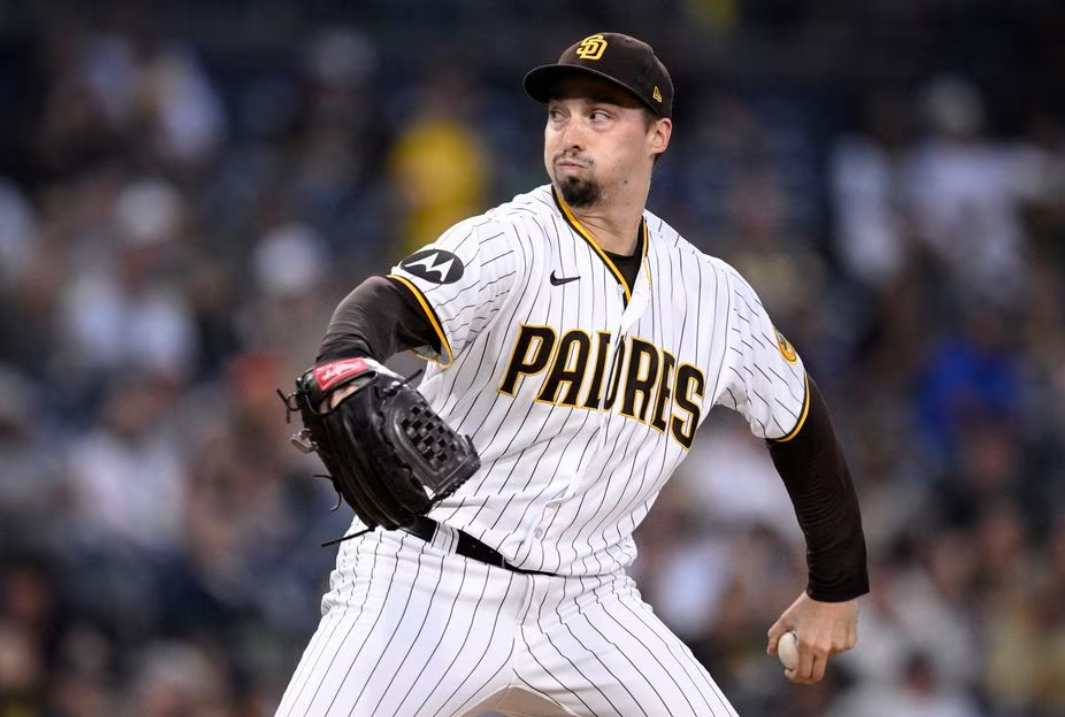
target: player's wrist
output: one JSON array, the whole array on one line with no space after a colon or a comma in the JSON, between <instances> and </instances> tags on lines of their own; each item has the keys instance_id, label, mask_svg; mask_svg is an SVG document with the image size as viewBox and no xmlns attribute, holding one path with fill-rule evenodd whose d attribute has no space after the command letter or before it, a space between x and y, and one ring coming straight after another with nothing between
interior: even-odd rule
<instances>
[{"instance_id":1,"label":"player's wrist","mask_svg":"<svg viewBox=\"0 0 1065 717\"><path fill-rule=\"evenodd\" d=\"M338 360L356 358L377 358L367 342L362 337L354 335L347 335L331 338L324 342L315 361L315 365L324 365Z\"/></svg>"},{"instance_id":2,"label":"player's wrist","mask_svg":"<svg viewBox=\"0 0 1065 717\"><path fill-rule=\"evenodd\" d=\"M869 585L868 578L864 576L850 581L845 584L830 586L815 584L812 580L808 585L805 592L813 600L826 603L839 603L846 602L856 599L869 592Z\"/></svg>"},{"instance_id":3,"label":"player's wrist","mask_svg":"<svg viewBox=\"0 0 1065 717\"><path fill-rule=\"evenodd\" d=\"M341 401L377 376L382 375L400 378L397 374L378 361L369 357L355 357L322 362L304 372L298 380L298 385L307 393L311 400L311 405L316 406L323 412L333 409Z\"/></svg>"}]
</instances>

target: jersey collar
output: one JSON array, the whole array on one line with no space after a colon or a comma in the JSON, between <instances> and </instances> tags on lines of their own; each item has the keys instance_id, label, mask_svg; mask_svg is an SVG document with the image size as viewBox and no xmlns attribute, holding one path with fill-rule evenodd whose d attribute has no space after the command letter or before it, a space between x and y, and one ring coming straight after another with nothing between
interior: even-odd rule
<instances>
[{"instance_id":1,"label":"jersey collar","mask_svg":"<svg viewBox=\"0 0 1065 717\"><path fill-rule=\"evenodd\" d=\"M623 290L626 304L631 300L635 287L628 283L618 268L603 249L597 243L590 232L585 228L570 208L560 196L552 184L551 193L556 205L571 228L587 242L612 273ZM641 266L646 274L647 256L649 240L646 218L642 216L638 236L638 243L636 251L641 257Z\"/></svg>"}]
</instances>

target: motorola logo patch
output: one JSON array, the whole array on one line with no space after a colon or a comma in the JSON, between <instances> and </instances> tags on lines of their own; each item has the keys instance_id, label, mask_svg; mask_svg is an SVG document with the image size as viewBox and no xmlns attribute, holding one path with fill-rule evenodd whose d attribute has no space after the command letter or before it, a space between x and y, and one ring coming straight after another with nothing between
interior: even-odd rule
<instances>
[{"instance_id":1,"label":"motorola logo patch","mask_svg":"<svg viewBox=\"0 0 1065 717\"><path fill-rule=\"evenodd\" d=\"M404 260L400 265L405 270L411 274L423 280L439 284L448 284L456 282L463 276L464 266L457 256L447 251L436 249L427 249L415 253Z\"/></svg>"}]
</instances>

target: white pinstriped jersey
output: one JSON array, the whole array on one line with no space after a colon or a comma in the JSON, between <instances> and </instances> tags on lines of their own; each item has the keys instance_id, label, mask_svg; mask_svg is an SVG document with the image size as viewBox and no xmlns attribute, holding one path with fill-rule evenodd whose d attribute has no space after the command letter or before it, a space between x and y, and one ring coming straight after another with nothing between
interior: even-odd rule
<instances>
[{"instance_id":1,"label":"white pinstriped jersey","mask_svg":"<svg viewBox=\"0 0 1065 717\"><path fill-rule=\"evenodd\" d=\"M418 353L433 360L419 389L450 424L471 437L483 461L481 470L430 514L432 518L481 539L519 567L565 575L601 575L623 568L636 557L632 535L671 473L685 456L696 429L715 404L734 409L746 417L755 436L786 440L802 426L807 406L806 374L798 355L774 327L751 286L728 264L700 252L652 212L644 213L641 268L633 287L547 185L449 229L434 243L403 261L391 274L413 290L440 336L441 353L424 346Z\"/></svg>"}]
</instances>

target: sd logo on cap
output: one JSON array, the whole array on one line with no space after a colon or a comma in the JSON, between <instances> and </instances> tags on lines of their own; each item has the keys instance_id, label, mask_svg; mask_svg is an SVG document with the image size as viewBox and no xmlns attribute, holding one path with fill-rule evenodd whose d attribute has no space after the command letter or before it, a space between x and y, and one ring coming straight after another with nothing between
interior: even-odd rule
<instances>
[{"instance_id":1,"label":"sd logo on cap","mask_svg":"<svg viewBox=\"0 0 1065 717\"><path fill-rule=\"evenodd\" d=\"M617 33L597 33L584 38L563 52L557 63L535 68L524 77L524 88L529 95L538 101L545 103L549 101L553 87L562 76L572 73L583 73L604 79L630 92L657 117L671 117L674 88L668 71L648 44L630 36Z\"/></svg>"}]
</instances>

